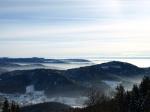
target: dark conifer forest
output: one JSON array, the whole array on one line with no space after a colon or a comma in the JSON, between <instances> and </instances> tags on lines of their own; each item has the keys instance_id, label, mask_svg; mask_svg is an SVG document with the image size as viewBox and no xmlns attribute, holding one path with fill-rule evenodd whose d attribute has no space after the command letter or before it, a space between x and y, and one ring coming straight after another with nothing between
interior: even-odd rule
<instances>
[{"instance_id":1,"label":"dark conifer forest","mask_svg":"<svg viewBox=\"0 0 150 112\"><path fill-rule=\"evenodd\" d=\"M7 99L6 98L2 105L2 112L20 112L20 108L19 105L14 102L9 103Z\"/></svg>"},{"instance_id":2,"label":"dark conifer forest","mask_svg":"<svg viewBox=\"0 0 150 112\"><path fill-rule=\"evenodd\" d=\"M116 88L116 92L114 96L112 97L108 97L103 95L100 97L97 93L95 94L91 94L91 96L89 98L87 107L80 109L79 108L73 109L68 110L68 112L150 112L150 78L145 76L140 84L141 85L134 85L131 91L126 91L122 85L120 85ZM93 104L91 103L92 101L93 103Z\"/></svg>"}]
</instances>

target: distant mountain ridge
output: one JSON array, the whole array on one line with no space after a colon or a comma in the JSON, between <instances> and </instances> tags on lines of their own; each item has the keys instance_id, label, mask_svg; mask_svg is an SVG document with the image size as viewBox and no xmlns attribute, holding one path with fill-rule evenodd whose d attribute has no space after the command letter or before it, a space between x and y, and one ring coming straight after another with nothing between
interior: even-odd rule
<instances>
[{"instance_id":1,"label":"distant mountain ridge","mask_svg":"<svg viewBox=\"0 0 150 112\"><path fill-rule=\"evenodd\" d=\"M63 93L67 94L67 92L74 93L75 95L77 91L80 92L87 89L88 88L94 86L98 87L101 89L109 89L109 87L105 82L104 80L108 80L121 81L126 77L129 78L141 76L140 77L146 76L144 75L150 76L150 69L148 68L140 68L136 66L129 63L115 61L111 61L113 62L104 63L91 66L77 68L73 69L65 70L57 70L45 69L25 70L21 70L4 73L0 76L0 92L7 93L15 93L19 92L20 93L24 93L25 91L26 86L30 85L34 85L36 90L44 90L46 94L50 95L58 93L63 94Z\"/></svg>"},{"instance_id":2,"label":"distant mountain ridge","mask_svg":"<svg viewBox=\"0 0 150 112\"><path fill-rule=\"evenodd\" d=\"M67 105L55 102L49 102L45 103L42 103L29 106L23 107L21 108L21 112L66 112L66 110L71 109L71 107Z\"/></svg>"},{"instance_id":3,"label":"distant mountain ridge","mask_svg":"<svg viewBox=\"0 0 150 112\"><path fill-rule=\"evenodd\" d=\"M113 62L109 62L95 65L91 66L84 67L78 68L67 70L65 75L70 78L76 80L82 80L80 81L89 80L87 81L91 80L100 79L98 78L105 79L111 79L115 78L116 79L115 75L116 76L131 76L143 74L143 75L147 75L149 72L149 70L147 70L144 68L140 68L134 65L128 63L115 61L111 61Z\"/></svg>"},{"instance_id":4,"label":"distant mountain ridge","mask_svg":"<svg viewBox=\"0 0 150 112\"><path fill-rule=\"evenodd\" d=\"M21 65L13 63L7 62L0 62L0 67L4 68L5 67L20 67Z\"/></svg>"},{"instance_id":5,"label":"distant mountain ridge","mask_svg":"<svg viewBox=\"0 0 150 112\"><path fill-rule=\"evenodd\" d=\"M10 72L5 73L0 76L0 92L7 93L25 93L26 91L26 87L30 85L34 85L35 89L38 90L46 90L44 91L48 94L55 94L64 91L64 92L69 91L73 89L75 90L84 89L82 88L66 77L62 75L63 73L63 71L54 70L44 69L36 69L34 70L21 70Z\"/></svg>"},{"instance_id":6,"label":"distant mountain ridge","mask_svg":"<svg viewBox=\"0 0 150 112\"><path fill-rule=\"evenodd\" d=\"M7 72L8 72L8 71L2 68L0 68L0 74Z\"/></svg>"},{"instance_id":7,"label":"distant mountain ridge","mask_svg":"<svg viewBox=\"0 0 150 112\"><path fill-rule=\"evenodd\" d=\"M3 57L5 58L0 58L0 63L63 63L78 62L91 62L89 60L83 59L48 59L35 57L31 58L11 58Z\"/></svg>"}]
</instances>

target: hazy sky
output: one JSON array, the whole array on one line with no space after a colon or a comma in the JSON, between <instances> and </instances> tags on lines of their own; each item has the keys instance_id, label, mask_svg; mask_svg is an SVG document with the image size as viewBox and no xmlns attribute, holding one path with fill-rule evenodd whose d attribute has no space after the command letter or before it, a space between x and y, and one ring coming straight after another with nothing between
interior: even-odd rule
<instances>
[{"instance_id":1,"label":"hazy sky","mask_svg":"<svg viewBox=\"0 0 150 112\"><path fill-rule=\"evenodd\" d=\"M0 0L0 57L8 56L11 57L31 57L35 56L44 57L80 57L113 56L150 56L150 0Z\"/></svg>"}]
</instances>

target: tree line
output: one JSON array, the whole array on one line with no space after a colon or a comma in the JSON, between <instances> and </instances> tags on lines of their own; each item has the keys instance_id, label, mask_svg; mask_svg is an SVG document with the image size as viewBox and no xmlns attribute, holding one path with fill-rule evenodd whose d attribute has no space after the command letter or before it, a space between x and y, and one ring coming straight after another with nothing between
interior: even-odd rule
<instances>
[{"instance_id":1,"label":"tree line","mask_svg":"<svg viewBox=\"0 0 150 112\"><path fill-rule=\"evenodd\" d=\"M20 112L20 108L19 105L12 101L12 103L9 103L7 99L6 98L2 105L2 112Z\"/></svg>"},{"instance_id":2,"label":"tree line","mask_svg":"<svg viewBox=\"0 0 150 112\"><path fill-rule=\"evenodd\" d=\"M145 76L139 85L133 85L133 87L131 91L125 91L124 87L121 85L119 85L116 89L116 91L113 97L106 97L108 96L98 94L98 92L94 91L96 92L92 91L91 94L87 97L89 98L87 102L87 107L80 109L78 108L74 109L70 109L69 112L150 112L150 78Z\"/></svg>"}]
</instances>

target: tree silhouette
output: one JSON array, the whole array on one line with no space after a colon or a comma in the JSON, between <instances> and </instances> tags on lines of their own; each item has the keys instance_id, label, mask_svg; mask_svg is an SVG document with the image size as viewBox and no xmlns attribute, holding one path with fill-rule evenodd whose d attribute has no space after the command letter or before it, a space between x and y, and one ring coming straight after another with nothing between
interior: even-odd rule
<instances>
[{"instance_id":1,"label":"tree silhouette","mask_svg":"<svg viewBox=\"0 0 150 112\"><path fill-rule=\"evenodd\" d=\"M125 91L123 86L121 85L119 85L116 89L115 101L117 106L116 108L116 112L125 112L124 106L125 102Z\"/></svg>"},{"instance_id":2,"label":"tree silhouette","mask_svg":"<svg viewBox=\"0 0 150 112\"><path fill-rule=\"evenodd\" d=\"M20 112L20 108L19 105L18 105L14 102L13 102L10 104L6 98L3 104L2 111L3 112Z\"/></svg>"},{"instance_id":3,"label":"tree silhouette","mask_svg":"<svg viewBox=\"0 0 150 112\"><path fill-rule=\"evenodd\" d=\"M99 94L97 98L97 96L94 91L93 93L92 91L92 95L94 95L94 99L93 97L91 98L95 101L91 100L90 100L91 105L85 108L81 109L73 109L73 111L71 112L150 112L150 78L148 77L144 77L142 81L139 85L133 85L133 87L131 91L125 91L124 87L121 85L120 85L116 88L116 92L114 96L115 97L109 98L106 100L104 100L100 99Z\"/></svg>"},{"instance_id":4,"label":"tree silhouette","mask_svg":"<svg viewBox=\"0 0 150 112\"><path fill-rule=\"evenodd\" d=\"M3 112L9 112L9 104L7 99L6 98L3 104L2 111Z\"/></svg>"}]
</instances>

